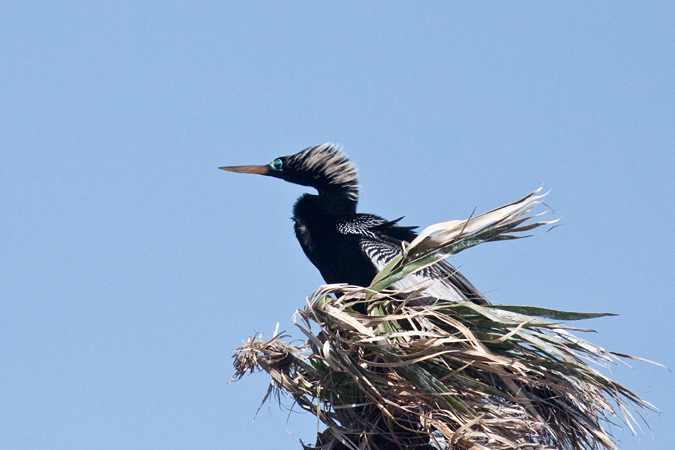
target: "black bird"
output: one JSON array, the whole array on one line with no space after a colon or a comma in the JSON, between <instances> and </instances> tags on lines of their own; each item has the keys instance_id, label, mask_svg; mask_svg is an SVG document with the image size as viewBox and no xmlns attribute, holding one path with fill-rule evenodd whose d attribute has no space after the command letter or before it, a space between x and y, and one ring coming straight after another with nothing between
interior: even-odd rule
<instances>
[{"instance_id":1,"label":"black bird","mask_svg":"<svg viewBox=\"0 0 675 450\"><path fill-rule=\"evenodd\" d=\"M296 154L277 158L268 165L250 166L228 166L219 168L232 172L260 174L280 178L289 182L315 188L319 194L304 193L296 202L292 211L296 236L305 254L318 269L327 283L346 283L358 286L368 287L377 272L402 251L402 241L410 242L416 237L415 228L396 225L400 218L390 222L376 215L356 213L358 197L357 170L342 151L333 144L328 143L307 148ZM396 289L416 289L427 287L422 294L422 302L428 303L439 300L459 302L469 300L478 304L489 303L467 279L447 262L441 261L432 266L408 276L391 286Z\"/></svg>"}]
</instances>

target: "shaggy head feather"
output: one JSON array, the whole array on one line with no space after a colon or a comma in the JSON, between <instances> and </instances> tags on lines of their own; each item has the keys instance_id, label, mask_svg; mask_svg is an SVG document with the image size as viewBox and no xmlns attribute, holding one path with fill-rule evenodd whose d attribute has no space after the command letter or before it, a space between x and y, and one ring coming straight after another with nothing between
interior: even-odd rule
<instances>
[{"instance_id":1,"label":"shaggy head feather","mask_svg":"<svg viewBox=\"0 0 675 450\"><path fill-rule=\"evenodd\" d=\"M355 201L358 197L358 189L357 168L348 158L341 148L331 143L309 147L296 154L285 157L284 170L287 180L293 182L314 187L320 192L339 190L344 192L348 198Z\"/></svg>"}]
</instances>

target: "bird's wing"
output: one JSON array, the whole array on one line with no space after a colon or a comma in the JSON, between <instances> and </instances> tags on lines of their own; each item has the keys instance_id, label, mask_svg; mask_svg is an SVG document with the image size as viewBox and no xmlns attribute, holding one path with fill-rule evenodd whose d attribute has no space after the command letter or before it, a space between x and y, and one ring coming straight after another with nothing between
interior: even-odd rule
<instances>
[{"instance_id":1,"label":"bird's wing","mask_svg":"<svg viewBox=\"0 0 675 450\"><path fill-rule=\"evenodd\" d=\"M414 290L425 288L421 295L423 297L429 297L456 302L460 302L468 300L478 304L489 304L485 297L456 269L443 260L409 275L394 283L391 287L395 289L406 290ZM401 244L388 239L374 239L364 236L361 240L361 247L363 251L380 272L391 260L402 252Z\"/></svg>"},{"instance_id":2,"label":"bird's wing","mask_svg":"<svg viewBox=\"0 0 675 450\"><path fill-rule=\"evenodd\" d=\"M458 302L469 300L478 304L489 304L488 300L456 269L447 262L443 260L409 275L390 286L395 289L406 290L414 290L425 288L421 295L423 297ZM360 235L359 242L362 251L378 271L382 270L388 263L402 252L402 240L411 241L417 235L412 231L414 227L401 227L395 224L399 219L389 222L377 216L365 215L357 221L350 221L351 229L342 231Z\"/></svg>"}]
</instances>

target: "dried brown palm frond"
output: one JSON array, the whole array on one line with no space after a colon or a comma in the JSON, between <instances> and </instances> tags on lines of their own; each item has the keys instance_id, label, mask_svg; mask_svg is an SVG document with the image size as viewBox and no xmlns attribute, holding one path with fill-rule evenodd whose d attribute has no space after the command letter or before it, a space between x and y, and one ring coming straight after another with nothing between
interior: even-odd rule
<instances>
[{"instance_id":1,"label":"dried brown palm frond","mask_svg":"<svg viewBox=\"0 0 675 450\"><path fill-rule=\"evenodd\" d=\"M309 297L306 308L297 312L296 323L307 339L301 347L289 344L277 333L269 341L253 336L235 354L236 379L258 368L272 376L272 387L290 395L304 409L314 413L327 427L312 448L331 449L584 449L617 448L605 427L609 423L637 424L630 412L654 408L635 394L591 367L588 363L613 364L618 356L576 336L569 331L589 331L565 325L559 321L587 319L609 315L601 313L574 313L527 306L509 306L443 302L424 306L410 306L417 293L386 291L394 281L450 255L483 242L518 237L510 233L523 232L551 222L526 223L534 206L539 203L536 191L521 200L466 221L450 222L428 228L376 277L371 288L336 285L322 286ZM360 314L352 307L357 303L365 303L369 314Z\"/></svg>"}]
</instances>

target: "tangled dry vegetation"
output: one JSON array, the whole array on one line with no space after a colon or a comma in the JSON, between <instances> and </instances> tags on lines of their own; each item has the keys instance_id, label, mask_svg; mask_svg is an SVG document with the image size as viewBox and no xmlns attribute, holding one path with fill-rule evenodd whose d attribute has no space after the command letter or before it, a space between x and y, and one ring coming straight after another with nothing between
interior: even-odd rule
<instances>
[{"instance_id":1,"label":"tangled dry vegetation","mask_svg":"<svg viewBox=\"0 0 675 450\"><path fill-rule=\"evenodd\" d=\"M306 449L492 449L616 449L608 424L637 425L633 414L654 407L588 364L606 366L629 356L612 353L574 335L570 331L591 331L564 325L563 321L587 319L608 315L601 313L575 313L533 307L441 302L423 306L410 305L420 292L396 292L386 290L393 282L436 261L482 242L523 237L520 233L552 222L538 221L530 212L540 199L537 190L521 200L465 221L448 222L428 228L404 250L404 254L384 269L369 288L340 285L322 286L310 296L304 309L298 311L294 321L307 338L301 346L290 344L284 334L264 340L254 335L235 353L235 380L254 370L264 370L272 377L271 389L291 396L299 406L315 415L328 428L318 435L315 446L304 445ZM357 302L367 305L367 315L356 312L353 307Z\"/></svg>"}]
</instances>

